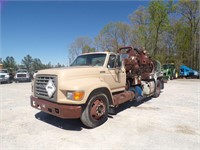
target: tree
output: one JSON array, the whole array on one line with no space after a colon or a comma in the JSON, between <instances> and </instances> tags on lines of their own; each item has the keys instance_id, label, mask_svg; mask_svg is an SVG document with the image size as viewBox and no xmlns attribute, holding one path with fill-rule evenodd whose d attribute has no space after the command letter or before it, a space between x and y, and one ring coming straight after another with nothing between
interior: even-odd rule
<instances>
[{"instance_id":1,"label":"tree","mask_svg":"<svg viewBox=\"0 0 200 150\"><path fill-rule=\"evenodd\" d=\"M189 42L188 49L187 49L189 53L188 65L193 68L199 68L199 31L200 12L199 9L199 1L185 0L180 0L177 4L177 12L181 14L182 17L181 18L182 23L188 26L188 32L187 32L189 36L188 38Z\"/></svg>"},{"instance_id":2,"label":"tree","mask_svg":"<svg viewBox=\"0 0 200 150\"><path fill-rule=\"evenodd\" d=\"M158 46L159 36L168 24L169 20L168 19L168 10L163 1L151 1L150 5L149 6L148 10L150 14L150 27L151 25L150 30L154 31L152 33L152 34L153 42L152 40L153 44L153 54L156 55L158 54Z\"/></svg>"},{"instance_id":3,"label":"tree","mask_svg":"<svg viewBox=\"0 0 200 150\"><path fill-rule=\"evenodd\" d=\"M30 67L34 70L32 71L40 70L44 68L44 66L39 58L34 58L32 62L32 67Z\"/></svg>"},{"instance_id":4,"label":"tree","mask_svg":"<svg viewBox=\"0 0 200 150\"><path fill-rule=\"evenodd\" d=\"M88 37L79 37L70 45L69 52L69 63L71 64L75 58L79 55L85 51L82 51L87 49L83 49L85 48L84 47L86 48L86 46L91 47L92 45L92 40Z\"/></svg>"},{"instance_id":5,"label":"tree","mask_svg":"<svg viewBox=\"0 0 200 150\"><path fill-rule=\"evenodd\" d=\"M110 22L112 23L107 24L100 32L98 36L95 38L95 42L98 48L98 49L103 50L107 50L115 52L117 52L118 48L122 46L127 46L130 42L129 38L130 36L130 26L128 24L120 22L115 22L117 23Z\"/></svg>"},{"instance_id":6,"label":"tree","mask_svg":"<svg viewBox=\"0 0 200 150\"><path fill-rule=\"evenodd\" d=\"M47 63L49 64L43 64L43 69L46 69L53 68L53 64L52 66L51 62Z\"/></svg>"},{"instance_id":7,"label":"tree","mask_svg":"<svg viewBox=\"0 0 200 150\"><path fill-rule=\"evenodd\" d=\"M14 58L14 57L11 56L7 56L5 60L3 60L3 64L4 68L10 69L12 71L16 70L17 67L16 62Z\"/></svg>"},{"instance_id":8,"label":"tree","mask_svg":"<svg viewBox=\"0 0 200 150\"><path fill-rule=\"evenodd\" d=\"M65 65L60 65L62 64L58 63L55 65L55 68L58 68L65 67Z\"/></svg>"},{"instance_id":9,"label":"tree","mask_svg":"<svg viewBox=\"0 0 200 150\"><path fill-rule=\"evenodd\" d=\"M150 38L151 33L150 26L150 16L147 8L140 6L138 9L131 14L130 13L129 18L132 24L132 36L130 37L131 43L132 46L137 47L141 46L146 48L146 49L150 50L150 43L151 45Z\"/></svg>"},{"instance_id":10,"label":"tree","mask_svg":"<svg viewBox=\"0 0 200 150\"><path fill-rule=\"evenodd\" d=\"M28 71L29 72L33 71L32 70L32 68L33 58L29 55L28 55L23 58L25 59L22 59L22 63L26 68Z\"/></svg>"},{"instance_id":11,"label":"tree","mask_svg":"<svg viewBox=\"0 0 200 150\"><path fill-rule=\"evenodd\" d=\"M87 45L85 45L82 50L83 53L95 52L95 48L93 48Z\"/></svg>"}]
</instances>

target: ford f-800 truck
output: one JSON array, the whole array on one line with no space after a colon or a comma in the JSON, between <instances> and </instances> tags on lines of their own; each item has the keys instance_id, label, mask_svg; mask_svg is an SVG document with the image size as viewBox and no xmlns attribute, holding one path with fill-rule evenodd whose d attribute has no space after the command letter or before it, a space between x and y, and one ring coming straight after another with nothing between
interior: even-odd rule
<instances>
[{"instance_id":1,"label":"ford f-800 truck","mask_svg":"<svg viewBox=\"0 0 200 150\"><path fill-rule=\"evenodd\" d=\"M30 98L31 102L31 106L49 114L62 118L80 118L83 124L90 128L96 127L106 122L109 113L113 113L113 110L121 104L133 100L139 101L146 97L157 97L160 95L160 91L164 88L163 77L160 64L158 61L153 60L147 55L145 50L140 50L129 47L123 47L118 50L118 53L108 52L96 52L83 54L77 57L70 67L39 70L36 76L32 83L32 94Z\"/></svg>"}]
</instances>

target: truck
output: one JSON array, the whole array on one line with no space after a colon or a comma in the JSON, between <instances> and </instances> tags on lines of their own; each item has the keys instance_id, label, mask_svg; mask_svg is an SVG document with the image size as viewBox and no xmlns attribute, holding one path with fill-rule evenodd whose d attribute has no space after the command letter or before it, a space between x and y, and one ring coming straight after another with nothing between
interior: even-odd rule
<instances>
[{"instance_id":1,"label":"truck","mask_svg":"<svg viewBox=\"0 0 200 150\"><path fill-rule=\"evenodd\" d=\"M8 69L0 69L0 83L12 83L13 81L13 77L11 73L9 73Z\"/></svg>"},{"instance_id":2,"label":"truck","mask_svg":"<svg viewBox=\"0 0 200 150\"><path fill-rule=\"evenodd\" d=\"M199 78L199 72L184 65L183 64L180 68L180 72L179 75L182 79L184 77L187 78Z\"/></svg>"},{"instance_id":3,"label":"truck","mask_svg":"<svg viewBox=\"0 0 200 150\"><path fill-rule=\"evenodd\" d=\"M19 69L16 73L14 77L14 79L16 83L21 82L31 82L31 77L29 73L26 69Z\"/></svg>"},{"instance_id":4,"label":"truck","mask_svg":"<svg viewBox=\"0 0 200 150\"><path fill-rule=\"evenodd\" d=\"M38 71L32 83L32 92L30 99L31 106L44 112L58 117L67 119L75 118L79 118L83 124L89 128L94 128L101 125L106 122L109 114L114 114L115 110L119 105L129 101L140 101L147 97L158 97L161 91L164 87L163 78L163 74L161 71L161 66L159 62L150 58L147 54L146 50L131 48L133 47L121 47L117 53L109 52L97 52L87 53L79 55L69 67L48 69Z\"/></svg>"},{"instance_id":5,"label":"truck","mask_svg":"<svg viewBox=\"0 0 200 150\"><path fill-rule=\"evenodd\" d=\"M174 63L168 63L163 65L163 69L164 79L166 80L170 80L177 79L179 75L178 76L178 72L176 68Z\"/></svg>"}]
</instances>

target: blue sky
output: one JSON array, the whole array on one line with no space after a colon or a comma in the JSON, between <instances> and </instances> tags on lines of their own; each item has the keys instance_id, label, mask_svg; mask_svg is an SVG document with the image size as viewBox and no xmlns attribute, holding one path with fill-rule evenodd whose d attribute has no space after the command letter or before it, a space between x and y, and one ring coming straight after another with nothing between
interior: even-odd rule
<instances>
[{"instance_id":1,"label":"blue sky","mask_svg":"<svg viewBox=\"0 0 200 150\"><path fill-rule=\"evenodd\" d=\"M93 38L98 35L101 29L107 24L111 22L116 22L120 21L125 22L129 22L128 15L137 9L141 5L145 6L149 5L147 1L74 1L4 1L1 7L1 50L0 57L4 59L8 56L13 56L18 64L21 64L21 60L28 54L35 58L39 58L42 62L46 64L50 62L54 65L58 63L62 64L67 65L68 59L68 50L71 44L77 37L84 36L88 36Z\"/></svg>"}]
</instances>

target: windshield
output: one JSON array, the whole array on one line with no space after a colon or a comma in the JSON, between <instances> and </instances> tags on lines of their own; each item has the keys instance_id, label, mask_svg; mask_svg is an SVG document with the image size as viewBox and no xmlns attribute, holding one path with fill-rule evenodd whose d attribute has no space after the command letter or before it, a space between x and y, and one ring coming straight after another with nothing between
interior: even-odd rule
<instances>
[{"instance_id":1,"label":"windshield","mask_svg":"<svg viewBox=\"0 0 200 150\"><path fill-rule=\"evenodd\" d=\"M8 71L6 70L0 70L0 73L8 73Z\"/></svg>"},{"instance_id":2,"label":"windshield","mask_svg":"<svg viewBox=\"0 0 200 150\"><path fill-rule=\"evenodd\" d=\"M25 72L23 73L27 73L27 70L19 70L16 72L20 73Z\"/></svg>"},{"instance_id":3,"label":"windshield","mask_svg":"<svg viewBox=\"0 0 200 150\"><path fill-rule=\"evenodd\" d=\"M84 55L78 56L75 60L71 65L72 66L103 66L106 56L106 54L87 54L89 55Z\"/></svg>"}]
</instances>

